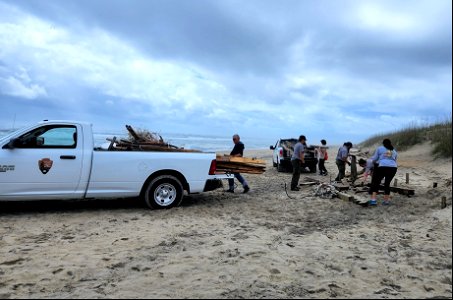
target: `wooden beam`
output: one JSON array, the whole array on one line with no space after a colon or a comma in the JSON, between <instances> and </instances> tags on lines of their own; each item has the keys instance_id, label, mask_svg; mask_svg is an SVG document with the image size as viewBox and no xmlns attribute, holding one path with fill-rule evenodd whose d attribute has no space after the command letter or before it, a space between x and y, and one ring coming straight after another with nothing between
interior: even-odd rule
<instances>
[{"instance_id":1,"label":"wooden beam","mask_svg":"<svg viewBox=\"0 0 453 300\"><path fill-rule=\"evenodd\" d=\"M354 197L351 195L344 193L339 192L338 194L337 192L337 197L345 201L354 201Z\"/></svg>"},{"instance_id":2,"label":"wooden beam","mask_svg":"<svg viewBox=\"0 0 453 300\"><path fill-rule=\"evenodd\" d=\"M390 191L395 193L402 194L407 196L411 196L415 195L415 191L414 189L398 187L394 187L390 186ZM379 190L383 190L385 189L383 185L380 185L379 188Z\"/></svg>"},{"instance_id":3,"label":"wooden beam","mask_svg":"<svg viewBox=\"0 0 453 300\"><path fill-rule=\"evenodd\" d=\"M265 165L266 163L266 161L255 158L239 157L230 156L226 156L216 155L216 160L219 162L228 162L243 163L248 164Z\"/></svg>"},{"instance_id":4,"label":"wooden beam","mask_svg":"<svg viewBox=\"0 0 453 300\"><path fill-rule=\"evenodd\" d=\"M333 185L337 190L342 191L349 190L350 188L350 186L348 185L337 184L333 184Z\"/></svg>"},{"instance_id":5,"label":"wooden beam","mask_svg":"<svg viewBox=\"0 0 453 300\"><path fill-rule=\"evenodd\" d=\"M320 180L308 177L303 176L305 177L304 178L306 181L320 183L324 183L326 182L320 181Z\"/></svg>"}]
</instances>

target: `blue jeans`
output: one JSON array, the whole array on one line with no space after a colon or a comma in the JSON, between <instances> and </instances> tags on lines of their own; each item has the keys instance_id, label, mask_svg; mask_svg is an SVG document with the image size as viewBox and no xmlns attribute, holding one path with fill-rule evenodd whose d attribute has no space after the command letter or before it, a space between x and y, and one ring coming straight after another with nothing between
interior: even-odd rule
<instances>
[{"instance_id":1,"label":"blue jeans","mask_svg":"<svg viewBox=\"0 0 453 300\"><path fill-rule=\"evenodd\" d=\"M243 187L248 186L248 184L245 179L244 179L240 173L234 173L235 178L241 183ZM228 179L229 183L229 188L230 190L234 190L234 179Z\"/></svg>"}]
</instances>

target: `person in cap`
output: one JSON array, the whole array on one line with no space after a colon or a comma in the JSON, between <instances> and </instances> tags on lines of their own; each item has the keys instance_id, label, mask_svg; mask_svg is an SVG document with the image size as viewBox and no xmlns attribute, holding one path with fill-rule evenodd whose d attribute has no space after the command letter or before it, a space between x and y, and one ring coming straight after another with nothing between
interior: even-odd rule
<instances>
[{"instance_id":1,"label":"person in cap","mask_svg":"<svg viewBox=\"0 0 453 300\"><path fill-rule=\"evenodd\" d=\"M306 146L306 138L304 135L300 135L299 139L294 148L294 151L291 158L291 162L293 167L293 171L291 183L291 190L294 191L298 191L300 190L298 186L299 182L301 169L304 164L305 164L305 160L304 158Z\"/></svg>"},{"instance_id":2,"label":"person in cap","mask_svg":"<svg viewBox=\"0 0 453 300\"><path fill-rule=\"evenodd\" d=\"M230 156L241 157L243 156L243 152L245 147L243 143L240 141L240 137L238 134L234 134L232 140L233 138L233 142L235 145L233 149L230 154ZM247 193L250 189L247 182L240 173L234 173L235 178L242 184L243 188L244 188L243 193ZM234 193L234 179L228 179L229 183L229 188L226 192L233 193Z\"/></svg>"}]
</instances>

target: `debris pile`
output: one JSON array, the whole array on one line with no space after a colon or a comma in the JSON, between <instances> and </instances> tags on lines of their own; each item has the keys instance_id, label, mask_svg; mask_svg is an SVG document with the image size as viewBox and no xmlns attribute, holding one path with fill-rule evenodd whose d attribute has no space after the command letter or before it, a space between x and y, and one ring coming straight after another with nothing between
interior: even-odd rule
<instances>
[{"instance_id":1,"label":"debris pile","mask_svg":"<svg viewBox=\"0 0 453 300\"><path fill-rule=\"evenodd\" d=\"M238 173L261 174L265 172L266 162L262 160L254 158L250 158L229 156L216 155L217 172Z\"/></svg>"},{"instance_id":2,"label":"debris pile","mask_svg":"<svg viewBox=\"0 0 453 300\"><path fill-rule=\"evenodd\" d=\"M106 139L111 142L108 150L139 151L151 151L174 152L202 152L197 150L186 149L172 145L164 141L162 137L159 134L145 130L140 130L136 131L129 125L125 125L128 132L128 139L122 139L118 140L115 136L113 139Z\"/></svg>"},{"instance_id":3,"label":"debris pile","mask_svg":"<svg viewBox=\"0 0 453 300\"><path fill-rule=\"evenodd\" d=\"M327 183L321 183L315 187L314 192L315 190L315 195L320 197L323 198L333 198L337 196L338 192L335 187L334 185Z\"/></svg>"},{"instance_id":4,"label":"debris pile","mask_svg":"<svg viewBox=\"0 0 453 300\"><path fill-rule=\"evenodd\" d=\"M337 197L341 199L346 201L350 201L360 205L367 205L369 197L365 196L361 196L358 194L364 193L368 194L371 183L366 184L362 182L356 185L351 179L347 180L346 179L341 182L326 182L313 178L305 177L305 181L299 184L302 186L314 186L314 195L324 198L333 198ZM402 187L390 186L391 192L400 194L405 195L408 197L415 195L415 189L407 187ZM379 190L384 190L384 185L379 185Z\"/></svg>"}]
</instances>

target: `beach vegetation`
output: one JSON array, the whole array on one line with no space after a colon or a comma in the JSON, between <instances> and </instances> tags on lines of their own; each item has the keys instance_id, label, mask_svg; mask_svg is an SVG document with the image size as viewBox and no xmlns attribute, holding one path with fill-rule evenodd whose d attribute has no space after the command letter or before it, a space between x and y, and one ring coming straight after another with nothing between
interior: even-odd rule
<instances>
[{"instance_id":1,"label":"beach vegetation","mask_svg":"<svg viewBox=\"0 0 453 300\"><path fill-rule=\"evenodd\" d=\"M388 138L391 140L396 149L403 151L408 149L413 146L429 141L433 146L432 153L436 158L443 157L452 157L452 114L442 120L437 121L431 124L417 124L414 122L409 124L401 129L392 132L379 134L374 135L359 144L361 147L371 147L382 143L383 139Z\"/></svg>"}]
</instances>

